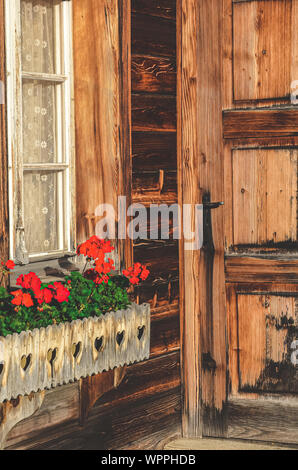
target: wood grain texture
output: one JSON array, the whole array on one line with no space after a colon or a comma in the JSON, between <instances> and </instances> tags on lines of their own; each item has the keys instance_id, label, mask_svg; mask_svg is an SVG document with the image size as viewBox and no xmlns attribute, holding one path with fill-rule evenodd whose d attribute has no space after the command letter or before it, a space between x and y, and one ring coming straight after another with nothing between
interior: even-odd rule
<instances>
[{"instance_id":1,"label":"wood grain texture","mask_svg":"<svg viewBox=\"0 0 298 470\"><path fill-rule=\"evenodd\" d=\"M264 396L258 392L258 387L262 388L271 387L272 392L276 386L289 393L295 386L295 367L291 366L290 357L291 353L290 348L293 335L297 334L297 295L298 291L297 284L281 284L274 280L263 282L256 277L255 282L247 276L247 282L227 283L227 306L229 357L229 399L234 397L253 400L258 399L262 400ZM251 376L255 376L255 383L251 386L241 388L241 384L247 381L252 383ZM240 374L240 355L242 363L249 362ZM273 394L278 397L276 390Z\"/></svg>"},{"instance_id":2,"label":"wood grain texture","mask_svg":"<svg viewBox=\"0 0 298 470\"><path fill-rule=\"evenodd\" d=\"M292 51L291 42L291 20L292 0L245 2L233 3L233 54L234 76L234 100L241 101L275 99L289 97L290 93L291 73L291 55Z\"/></svg>"},{"instance_id":3,"label":"wood grain texture","mask_svg":"<svg viewBox=\"0 0 298 470\"><path fill-rule=\"evenodd\" d=\"M140 203L149 208L150 204L171 204L177 202L177 154L176 131L176 10L175 0L155 0L149 3L141 0L132 1L132 140L133 202ZM134 257L147 264L151 272L150 278L142 286L137 288L134 293L136 301L140 302L146 298L151 307L159 310L159 317L154 320L153 347L151 354L157 355L179 347L179 329L177 323L177 306L179 281L178 270L178 245L172 242L173 225L170 221L170 241L149 241L149 218L145 228L148 240L137 240L134 245ZM158 333L157 324L160 325L160 338ZM173 312L173 302L177 302ZM155 223L159 228L160 220Z\"/></svg>"},{"instance_id":4,"label":"wood grain texture","mask_svg":"<svg viewBox=\"0 0 298 470\"><path fill-rule=\"evenodd\" d=\"M25 449L27 441L38 442L42 441L41 434L46 440L47 431L66 424L70 422L77 422L79 418L79 382L71 384L51 390L45 392L45 396L43 404L39 411L29 418L21 422L13 428L7 437L6 446L8 447L13 446L19 449Z\"/></svg>"},{"instance_id":5,"label":"wood grain texture","mask_svg":"<svg viewBox=\"0 0 298 470\"><path fill-rule=\"evenodd\" d=\"M113 312L109 312L99 317L92 317L37 329L32 332L28 331L0 338L0 346L3 352L1 358L4 365L0 375L0 401L14 399L21 395L25 395L61 385L112 369L148 359L150 351L150 309L148 305L141 305L131 304L129 309ZM123 338L120 344L117 339L117 334L123 332ZM143 333L140 339L138 336L138 328L143 328ZM101 344L97 347L96 342L101 339Z\"/></svg>"},{"instance_id":6,"label":"wood grain texture","mask_svg":"<svg viewBox=\"0 0 298 470\"><path fill-rule=\"evenodd\" d=\"M132 92L165 93L175 95L176 93L176 64L174 58L146 57L134 55L132 58Z\"/></svg>"},{"instance_id":7,"label":"wood grain texture","mask_svg":"<svg viewBox=\"0 0 298 470\"><path fill-rule=\"evenodd\" d=\"M150 95L132 94L132 127L133 131L148 131L171 132L176 132L176 102L175 97L160 95Z\"/></svg>"},{"instance_id":8,"label":"wood grain texture","mask_svg":"<svg viewBox=\"0 0 298 470\"><path fill-rule=\"evenodd\" d=\"M298 418L297 405L294 400L282 396L281 399L248 400L240 399L234 399L229 402L228 406L229 424L227 436L229 438L251 439L260 441L277 442L284 442L298 444L298 438L297 432L298 424Z\"/></svg>"},{"instance_id":9,"label":"wood grain texture","mask_svg":"<svg viewBox=\"0 0 298 470\"><path fill-rule=\"evenodd\" d=\"M178 140L178 166L179 188L179 204L192 204L199 201L197 173L198 129L199 124L197 112L198 99L197 88L199 73L197 60L198 40L198 2L185 0L177 1L177 15L178 23L177 28L178 100L178 124L177 128ZM180 324L181 338L181 353L183 394L182 413L182 428L184 437L202 436L201 397L201 367L200 334L199 297L198 293L197 274L199 270L199 257L197 252L184 251L184 240L180 242L180 266L179 273L180 281L181 320ZM192 219L192 230L195 226L195 221Z\"/></svg>"},{"instance_id":10,"label":"wood grain texture","mask_svg":"<svg viewBox=\"0 0 298 470\"><path fill-rule=\"evenodd\" d=\"M49 426L44 429L40 429L37 436L24 436L24 443L8 445L9 449L19 448L26 449L63 449L67 450L80 449L88 450L115 449L129 447L138 441L141 447L143 439L148 449L157 444L153 436L157 433L164 438L166 433L170 434L173 429L179 428L181 421L179 353L174 353L152 359L142 364L137 364L128 368L126 377L117 390L108 393L98 400L91 412L85 427L79 426L78 421L70 420L58 426ZM31 431L34 426L34 421L42 410L36 416L31 418ZM123 428L127 429L125 433L121 432ZM59 401L57 395L54 402ZM53 393L58 393L59 389Z\"/></svg>"},{"instance_id":11,"label":"wood grain texture","mask_svg":"<svg viewBox=\"0 0 298 470\"><path fill-rule=\"evenodd\" d=\"M132 149L133 169L136 173L142 171L163 170L173 171L177 170L177 138L176 133L171 133L141 132L133 132L132 139L133 144Z\"/></svg>"},{"instance_id":12,"label":"wood grain texture","mask_svg":"<svg viewBox=\"0 0 298 470\"><path fill-rule=\"evenodd\" d=\"M0 253L1 259L7 259L9 255L9 233L8 198L8 158L7 147L6 124L6 104L0 104L0 195L1 193L0 202ZM4 0L0 0L0 80L3 85L0 92L5 92L6 75L5 68L5 29L4 6Z\"/></svg>"},{"instance_id":13,"label":"wood grain texture","mask_svg":"<svg viewBox=\"0 0 298 470\"><path fill-rule=\"evenodd\" d=\"M132 11L135 13L141 13L149 15L158 16L158 17L170 19L174 21L176 20L176 4L175 0L151 0L149 4L147 0L132 0Z\"/></svg>"},{"instance_id":14,"label":"wood grain texture","mask_svg":"<svg viewBox=\"0 0 298 470\"><path fill-rule=\"evenodd\" d=\"M241 282L247 283L248 282L258 283L269 282L280 282L298 284L298 264L296 259L271 259L239 256L231 257L227 257L225 261L226 281L238 283Z\"/></svg>"},{"instance_id":15,"label":"wood grain texture","mask_svg":"<svg viewBox=\"0 0 298 470\"><path fill-rule=\"evenodd\" d=\"M225 312L223 239L223 211L218 209L212 213L212 224L201 252L184 252L184 314L182 330L185 398L184 409L184 432L186 436L215 435L222 435L224 431L224 404L226 400L226 375ZM222 17L222 2L218 1L203 2L185 1L182 4L182 69L180 76L182 80L181 103L182 172L183 202L196 204L206 198L211 201L221 201L223 197L223 182L221 177L223 170L221 155L222 151L222 123L221 119L222 105L221 83L222 65L221 37ZM204 355L211 358L216 365L216 373L207 367L201 368L201 362ZM200 46L200 55L196 53Z\"/></svg>"},{"instance_id":16,"label":"wood grain texture","mask_svg":"<svg viewBox=\"0 0 298 470\"><path fill-rule=\"evenodd\" d=\"M176 240L171 241L163 240L153 241L140 241L140 243L134 245L134 255L142 264L146 264L150 272L150 281L156 277L162 279L170 279L170 277L176 275L178 271L178 244ZM162 259L166 259L166 263L161 262Z\"/></svg>"},{"instance_id":17,"label":"wood grain texture","mask_svg":"<svg viewBox=\"0 0 298 470\"><path fill-rule=\"evenodd\" d=\"M120 114L121 107L119 61L120 57L119 28L119 12L117 0L106 0L99 2L92 0L75 0L73 6L74 14L73 18L74 26L74 72L76 115L76 176L77 192L80 196L77 200L77 232L78 242L82 241L92 234L88 232L86 217L94 215L96 207L102 203L112 204L117 210L117 196L119 192L119 171L121 165L119 129L121 123Z\"/></svg>"},{"instance_id":18,"label":"wood grain texture","mask_svg":"<svg viewBox=\"0 0 298 470\"><path fill-rule=\"evenodd\" d=\"M167 203L171 202L173 203L177 202L177 171L169 171L159 170L157 171L151 171L133 172L133 198L134 202L150 201L154 202Z\"/></svg>"},{"instance_id":19,"label":"wood grain texture","mask_svg":"<svg viewBox=\"0 0 298 470\"><path fill-rule=\"evenodd\" d=\"M177 304L173 306L169 305L168 304L166 312L160 312L152 314L151 333L151 349L150 356L151 358L171 352L179 351L180 347L179 308Z\"/></svg>"},{"instance_id":20,"label":"wood grain texture","mask_svg":"<svg viewBox=\"0 0 298 470\"><path fill-rule=\"evenodd\" d=\"M242 108L247 105L257 108L284 105L289 105L290 101L291 83L297 80L298 68L297 14L298 10L298 0L271 2L272 7L267 8L271 3L266 1L250 2L242 2L243 12L247 12L244 20L240 18L241 8L240 2L234 2L230 0L224 0L224 54L223 58L224 70L224 109L233 109ZM253 96L258 95L260 88L265 94L274 94L276 98L270 98L247 101L235 101L234 90ZM238 42L233 32L234 8L238 8L239 20L246 32L246 37L239 29ZM234 78L242 75L248 78L245 83L236 82ZM283 15L276 19L272 14L278 11ZM290 17L286 22L280 20L282 16L289 16L290 11ZM279 44L273 49L277 37L281 38ZM246 52L246 56L240 49L240 42ZM276 95L281 91L285 91L284 97ZM234 61L239 64L235 72ZM237 55L234 51L234 42L237 50ZM247 24L252 25L247 32ZM287 42L283 50L280 46ZM256 21L253 26L252 23L254 16ZM262 13L262 7L265 3L265 8ZM240 69L240 59L241 58L242 69ZM253 58L252 50L256 51Z\"/></svg>"},{"instance_id":21,"label":"wood grain texture","mask_svg":"<svg viewBox=\"0 0 298 470\"><path fill-rule=\"evenodd\" d=\"M224 112L223 126L224 138L227 139L237 139L252 138L257 139L267 137L297 136L298 118L298 110L294 109L284 109L280 109L236 110Z\"/></svg>"},{"instance_id":22,"label":"wood grain texture","mask_svg":"<svg viewBox=\"0 0 298 470\"><path fill-rule=\"evenodd\" d=\"M176 27L174 22L161 17L150 16L138 13L132 13L132 48L133 54L163 57L175 57L176 53Z\"/></svg>"},{"instance_id":23,"label":"wood grain texture","mask_svg":"<svg viewBox=\"0 0 298 470\"><path fill-rule=\"evenodd\" d=\"M131 126L131 0L118 0L119 18L120 63L119 67L120 81L120 112L121 116L120 125L120 145L121 167L119 170L119 195L126 196L127 207L131 204L132 196L132 161L131 157L132 149ZM118 239L118 247L121 269L131 266L133 262L133 249L131 240L128 237L126 240ZM122 217L127 219L127 214L122 214Z\"/></svg>"},{"instance_id":24,"label":"wood grain texture","mask_svg":"<svg viewBox=\"0 0 298 470\"><path fill-rule=\"evenodd\" d=\"M238 353L239 377L239 392L252 393L268 392L273 393L298 393L298 384L295 367L291 362L291 344L296 338L298 330L298 322L296 317L297 309L297 298L289 296L274 295L238 294L237 299L237 305Z\"/></svg>"},{"instance_id":25,"label":"wood grain texture","mask_svg":"<svg viewBox=\"0 0 298 470\"><path fill-rule=\"evenodd\" d=\"M126 366L118 368L85 378L80 381L80 387L79 391L80 401L80 415L79 419L82 426L86 423L90 411L96 402L102 396L113 389L118 387L124 378L126 373Z\"/></svg>"},{"instance_id":26,"label":"wood grain texture","mask_svg":"<svg viewBox=\"0 0 298 470\"><path fill-rule=\"evenodd\" d=\"M7 436L11 430L15 426L20 422L32 415L41 407L44 400L45 392L44 391L26 396L21 396L14 400L10 401L6 401L0 404L0 450L3 450L5 446Z\"/></svg>"},{"instance_id":27,"label":"wood grain texture","mask_svg":"<svg viewBox=\"0 0 298 470\"><path fill-rule=\"evenodd\" d=\"M297 163L297 149L265 149L248 149L234 150L232 157L233 175L233 245L265 244L270 242L274 244L281 242L297 241L297 196L298 192L297 181L298 168Z\"/></svg>"}]
</instances>

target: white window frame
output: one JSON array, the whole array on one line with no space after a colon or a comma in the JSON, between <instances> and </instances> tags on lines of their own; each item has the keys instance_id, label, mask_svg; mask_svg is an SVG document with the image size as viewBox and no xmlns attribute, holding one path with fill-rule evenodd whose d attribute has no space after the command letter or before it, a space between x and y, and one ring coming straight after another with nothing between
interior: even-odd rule
<instances>
[{"instance_id":1,"label":"white window frame","mask_svg":"<svg viewBox=\"0 0 298 470\"><path fill-rule=\"evenodd\" d=\"M60 28L60 33L55 39L60 48L56 47L62 57L61 64L63 72L58 74L28 73L22 72L21 29L21 0L5 0L6 44L7 115L8 157L9 224L9 234L10 256L16 263L21 265L45 259L53 259L67 255L73 255L75 243L75 188L74 165L74 110L72 26L72 0L61 0L55 7L59 10ZM58 163L48 164L24 164L22 154L22 80L35 78L41 81L59 84L56 89L57 119L56 132L59 143L56 147L61 149L57 155ZM54 252L44 252L36 254L28 253L25 244L23 189L23 176L24 170L36 170L57 171L59 176L60 196L62 188L64 196L60 197L58 211L63 216L58 218L59 230L59 249ZM56 57L57 63L60 57Z\"/></svg>"}]
</instances>

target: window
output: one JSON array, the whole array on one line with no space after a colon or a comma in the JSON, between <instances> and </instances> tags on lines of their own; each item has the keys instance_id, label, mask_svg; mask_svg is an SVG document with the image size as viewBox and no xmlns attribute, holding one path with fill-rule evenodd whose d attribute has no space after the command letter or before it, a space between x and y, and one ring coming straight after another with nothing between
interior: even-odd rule
<instances>
[{"instance_id":1,"label":"window","mask_svg":"<svg viewBox=\"0 0 298 470\"><path fill-rule=\"evenodd\" d=\"M73 193L74 183L73 160L72 89L72 21L71 0L9 0L6 5L7 80L9 163L10 255L16 262L23 264L40 259L62 256L73 251L74 239L73 214Z\"/></svg>"}]
</instances>

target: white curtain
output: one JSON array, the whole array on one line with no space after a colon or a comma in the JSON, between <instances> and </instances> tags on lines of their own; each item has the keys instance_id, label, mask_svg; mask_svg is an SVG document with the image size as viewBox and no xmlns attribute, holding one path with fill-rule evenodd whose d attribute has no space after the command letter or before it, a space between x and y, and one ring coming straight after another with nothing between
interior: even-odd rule
<instances>
[{"instance_id":1,"label":"white curtain","mask_svg":"<svg viewBox=\"0 0 298 470\"><path fill-rule=\"evenodd\" d=\"M25 78L22 85L23 131L23 162L27 164L38 163L44 165L57 162L56 124L55 120L56 108L55 98L57 85L48 81L29 79ZM39 253L58 250L57 193L57 173L49 171L28 171L24 170L24 214L26 247L29 253ZM53 0L21 0L22 51L22 71L49 74L55 74L55 47L54 4Z\"/></svg>"}]
</instances>

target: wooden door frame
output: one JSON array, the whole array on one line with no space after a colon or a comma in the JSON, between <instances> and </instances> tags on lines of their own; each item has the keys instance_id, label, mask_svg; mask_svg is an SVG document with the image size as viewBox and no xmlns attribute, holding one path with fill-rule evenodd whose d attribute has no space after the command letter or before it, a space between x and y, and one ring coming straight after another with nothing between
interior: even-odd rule
<instances>
[{"instance_id":1,"label":"wooden door frame","mask_svg":"<svg viewBox=\"0 0 298 470\"><path fill-rule=\"evenodd\" d=\"M226 427L227 375L226 307L225 296L224 249L224 209L220 208L212 211L212 215L205 214L204 235L204 247L198 251L185 251L183 238L180 243L181 370L182 380L182 428L184 437L224 436ZM223 173L222 102L222 60L224 2L219 0L177 0L177 63L178 85L177 96L178 130L178 189L180 205L202 203L203 199L215 202L224 200ZM194 210L192 224L195 228Z\"/></svg>"}]
</instances>

